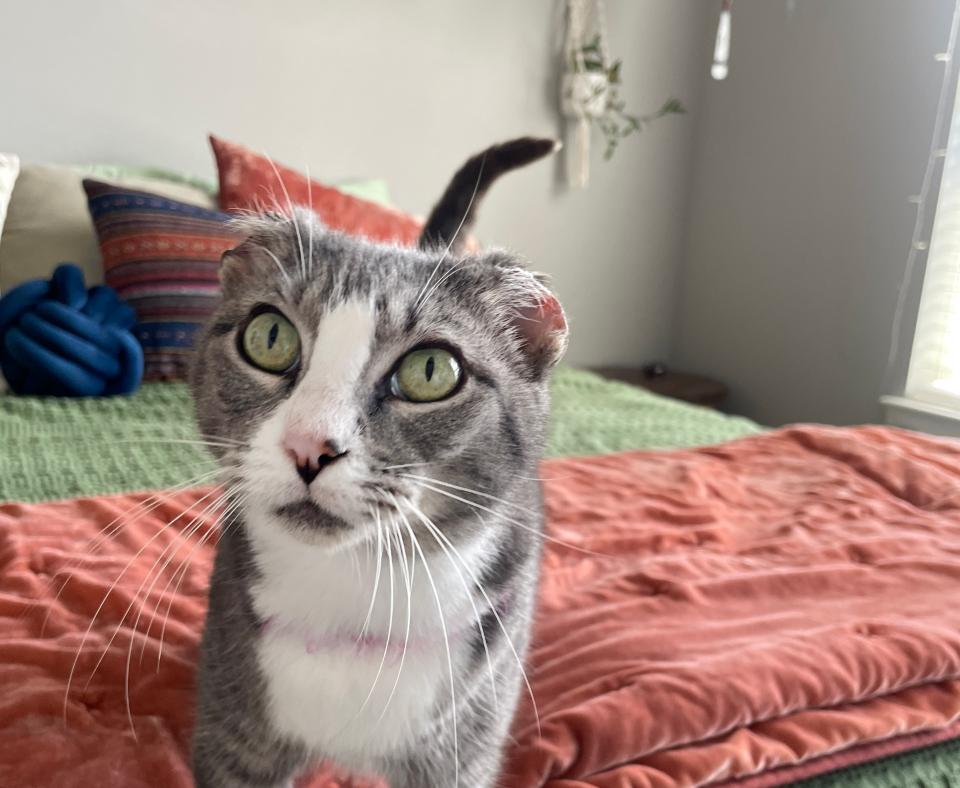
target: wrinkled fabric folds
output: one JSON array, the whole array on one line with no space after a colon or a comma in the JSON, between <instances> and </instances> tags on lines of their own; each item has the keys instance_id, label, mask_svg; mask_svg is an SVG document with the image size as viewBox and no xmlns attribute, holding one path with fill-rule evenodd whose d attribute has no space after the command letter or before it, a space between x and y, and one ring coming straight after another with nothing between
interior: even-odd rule
<instances>
[{"instance_id":1,"label":"wrinkled fabric folds","mask_svg":"<svg viewBox=\"0 0 960 788\"><path fill-rule=\"evenodd\" d=\"M890 742L927 741L960 720L960 448L954 443L885 428L796 427L699 450L631 453L543 463L549 525L535 635L528 672L540 719L539 733L529 696L522 701L505 765L504 786L561 788L716 784L765 773L765 787L815 772L824 755L833 769L870 751L891 752ZM154 499L144 493L0 508L0 784L40 786L187 786L194 670L215 532L210 488ZM369 785L323 772L300 781L311 786ZM100 530L122 515L123 529L109 528L96 550L90 546ZM90 620L117 576L121 576L89 631ZM192 550L179 587L170 578ZM75 658L76 666L65 706L65 688ZM154 567L165 569L158 580L146 579Z\"/></svg>"}]
</instances>

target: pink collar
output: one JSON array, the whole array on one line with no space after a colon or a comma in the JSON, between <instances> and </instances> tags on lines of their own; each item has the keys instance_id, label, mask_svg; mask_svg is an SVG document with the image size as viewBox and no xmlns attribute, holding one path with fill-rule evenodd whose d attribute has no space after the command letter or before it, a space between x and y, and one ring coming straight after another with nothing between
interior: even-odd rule
<instances>
[{"instance_id":1,"label":"pink collar","mask_svg":"<svg viewBox=\"0 0 960 788\"><path fill-rule=\"evenodd\" d=\"M302 624L291 621L285 621L274 615L262 623L259 634L264 637L291 639L302 643L307 654L338 652L356 655L385 655L389 661L399 661L404 653L433 653L446 648L442 635L431 637L411 635L405 644L405 626L396 627L389 641L384 637L367 633L361 637L355 633L340 631L318 632L312 631ZM478 622L471 620L465 624L453 625L449 621L447 631L450 644L454 645L478 630ZM513 592L509 590L493 602L499 616L503 618L513 599Z\"/></svg>"},{"instance_id":2,"label":"pink collar","mask_svg":"<svg viewBox=\"0 0 960 788\"><path fill-rule=\"evenodd\" d=\"M434 638L411 635L405 645L404 626L393 633L389 641L385 637L368 633L362 636L342 631L315 632L298 623L282 620L275 616L268 619L261 625L260 634L264 637L289 639L301 642L307 654L338 652L355 655L386 655L387 661L399 661L405 648L408 654L429 653L445 648L442 636ZM447 631L451 645L460 640L474 625Z\"/></svg>"}]
</instances>

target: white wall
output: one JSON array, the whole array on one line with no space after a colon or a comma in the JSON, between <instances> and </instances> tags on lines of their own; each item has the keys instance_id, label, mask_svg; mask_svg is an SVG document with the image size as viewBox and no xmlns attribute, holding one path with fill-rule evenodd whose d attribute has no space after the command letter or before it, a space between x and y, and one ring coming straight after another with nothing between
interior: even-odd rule
<instances>
[{"instance_id":1,"label":"white wall","mask_svg":"<svg viewBox=\"0 0 960 788\"><path fill-rule=\"evenodd\" d=\"M727 82L706 84L700 117L674 359L680 365L714 374L733 387L731 408L769 424L808 420L848 424L879 418L878 398L888 385L887 359L893 315L916 213L907 198L920 190L943 71L932 55L945 49L954 2L948 0L739 0L734 5L731 71Z\"/></svg>"},{"instance_id":2,"label":"white wall","mask_svg":"<svg viewBox=\"0 0 960 788\"><path fill-rule=\"evenodd\" d=\"M423 215L464 156L495 141L524 133L556 134L560 126L554 109L562 0L489 0L469 3L446 0L365 0L361 2L165 0L160 2L5 0L0 4L2 103L0 110L0 148L34 161L152 164L213 175L204 135L210 131L269 152L276 159L330 179L360 175L385 176L399 205ZM572 194L559 185L560 165L542 164L498 184L481 212L478 235L486 241L516 249L553 276L574 328L569 359L584 364L640 361L665 354L669 348L692 139L703 58L693 52L702 45L710 8L701 0L607 0L612 49L625 57L626 97L636 106L653 109L670 93L686 101L694 113L655 124L643 138L623 145L612 167L597 160L590 190Z\"/></svg>"}]
</instances>

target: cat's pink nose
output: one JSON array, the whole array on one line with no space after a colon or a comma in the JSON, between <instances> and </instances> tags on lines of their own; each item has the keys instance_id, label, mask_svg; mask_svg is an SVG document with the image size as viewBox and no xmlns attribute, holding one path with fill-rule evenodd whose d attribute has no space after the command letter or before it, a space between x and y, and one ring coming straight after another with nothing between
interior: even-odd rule
<instances>
[{"instance_id":1,"label":"cat's pink nose","mask_svg":"<svg viewBox=\"0 0 960 788\"><path fill-rule=\"evenodd\" d=\"M283 448L294 464L298 474L308 487L322 470L347 454L336 442L330 439L318 438L300 432L288 432L283 439Z\"/></svg>"}]
</instances>

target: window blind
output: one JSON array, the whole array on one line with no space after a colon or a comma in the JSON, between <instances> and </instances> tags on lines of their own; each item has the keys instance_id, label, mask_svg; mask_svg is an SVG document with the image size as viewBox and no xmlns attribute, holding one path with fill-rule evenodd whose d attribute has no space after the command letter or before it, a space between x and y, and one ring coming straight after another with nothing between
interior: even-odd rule
<instances>
[{"instance_id":1,"label":"window blind","mask_svg":"<svg viewBox=\"0 0 960 788\"><path fill-rule=\"evenodd\" d=\"M960 409L960 91L956 92L942 172L939 197L932 228L918 316L911 355L905 393L907 397Z\"/></svg>"}]
</instances>

